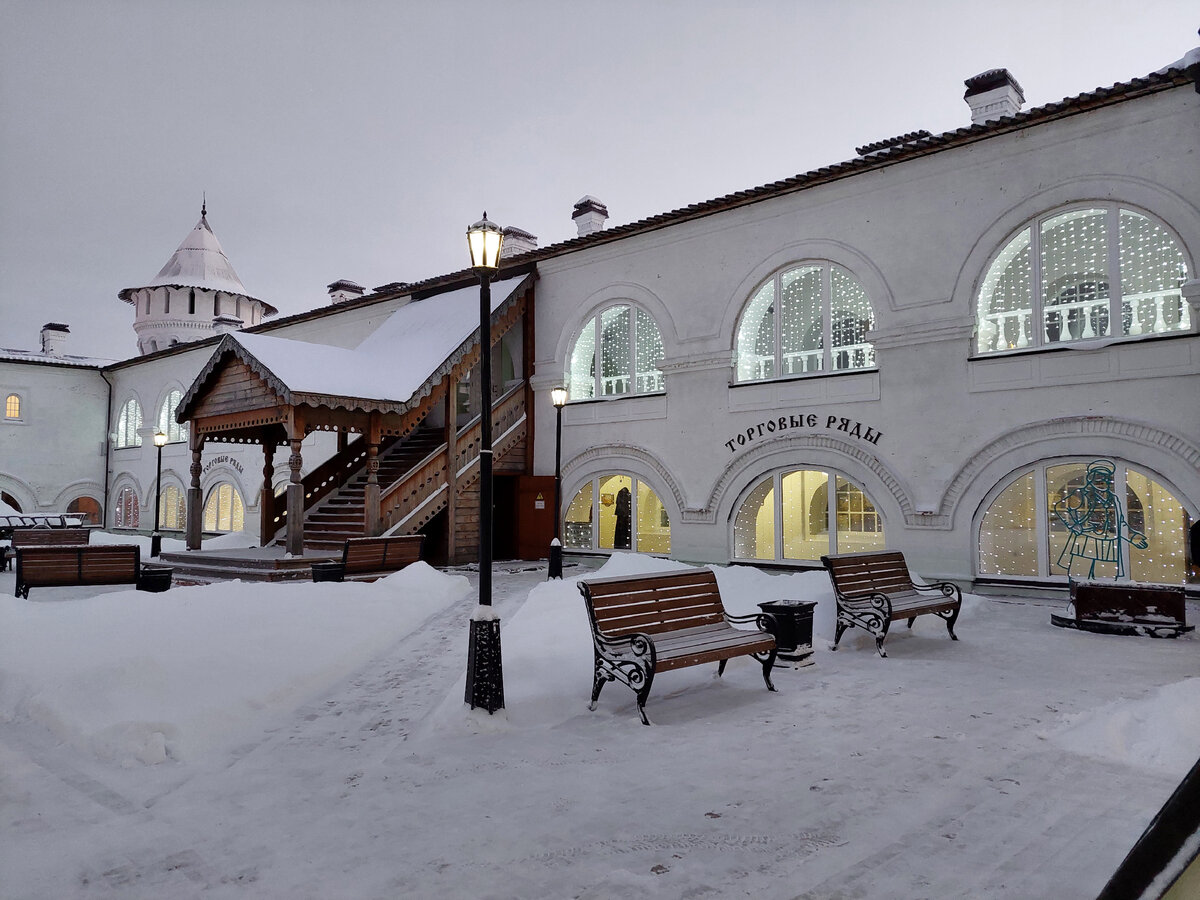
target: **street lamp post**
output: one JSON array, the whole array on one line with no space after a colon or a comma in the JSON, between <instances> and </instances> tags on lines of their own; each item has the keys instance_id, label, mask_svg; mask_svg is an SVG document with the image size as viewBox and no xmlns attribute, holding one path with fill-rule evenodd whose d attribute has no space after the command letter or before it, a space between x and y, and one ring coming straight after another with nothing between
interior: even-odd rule
<instances>
[{"instance_id":1,"label":"street lamp post","mask_svg":"<svg viewBox=\"0 0 1200 900\"><path fill-rule=\"evenodd\" d=\"M550 549L548 578L562 578L562 546L560 529L561 509L561 458L562 436L562 409L568 399L568 390L562 386L551 389L551 398L556 411L555 478L554 511L554 534Z\"/></svg>"},{"instance_id":2,"label":"street lamp post","mask_svg":"<svg viewBox=\"0 0 1200 900\"><path fill-rule=\"evenodd\" d=\"M162 464L162 449L168 441L168 435L160 430L153 435L153 442L157 449L157 466L154 523L154 527L151 539L151 557L158 557L161 552L160 515L161 482Z\"/></svg>"},{"instance_id":3,"label":"street lamp post","mask_svg":"<svg viewBox=\"0 0 1200 900\"><path fill-rule=\"evenodd\" d=\"M493 461L492 438L491 318L490 277L498 269L503 237L502 228L488 220L485 212L482 220L471 226L467 232L472 265L480 281L480 385L481 407L480 486L479 603L471 621L465 700L471 708L482 707L491 713L504 707L502 663L499 620L492 610L492 480Z\"/></svg>"}]
</instances>

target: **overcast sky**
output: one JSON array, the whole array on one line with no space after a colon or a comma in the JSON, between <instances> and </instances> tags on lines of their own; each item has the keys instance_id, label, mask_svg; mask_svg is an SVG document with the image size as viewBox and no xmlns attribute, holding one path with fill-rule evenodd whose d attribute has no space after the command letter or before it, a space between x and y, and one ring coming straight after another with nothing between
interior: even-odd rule
<instances>
[{"instance_id":1,"label":"overcast sky","mask_svg":"<svg viewBox=\"0 0 1200 900\"><path fill-rule=\"evenodd\" d=\"M370 288L392 281L414 281L466 267L465 228L486 209L492 220L533 232L544 246L575 236L571 205L586 193L607 203L613 226L848 159L860 145L925 127L935 134L970 124L962 80L989 68L1007 66L1024 88L1028 108L1158 70L1198 44L1196 0L1007 0L1003 2L716 2L365 2L0 0L0 347L37 348L41 324L58 320L72 326L67 352L115 358L136 354L131 310L116 292L148 283L197 221L206 191L209 221L248 291L290 315L326 303L326 284L344 277Z\"/></svg>"}]
</instances>

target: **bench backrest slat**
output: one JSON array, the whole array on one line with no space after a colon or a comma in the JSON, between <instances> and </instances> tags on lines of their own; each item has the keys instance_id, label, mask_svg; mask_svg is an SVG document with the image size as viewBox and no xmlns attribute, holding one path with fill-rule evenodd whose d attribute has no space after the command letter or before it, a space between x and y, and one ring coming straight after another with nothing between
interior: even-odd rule
<instances>
[{"instance_id":1,"label":"bench backrest slat","mask_svg":"<svg viewBox=\"0 0 1200 900\"><path fill-rule=\"evenodd\" d=\"M343 562L346 573L363 572L372 572L388 568L400 569L407 565L420 560L423 534L365 538L351 538L346 541L343 552Z\"/></svg>"},{"instance_id":2,"label":"bench backrest slat","mask_svg":"<svg viewBox=\"0 0 1200 900\"><path fill-rule=\"evenodd\" d=\"M724 609L713 572L707 568L641 576L594 579L580 582L594 627L606 634L618 636L637 631L654 634L724 622Z\"/></svg>"},{"instance_id":3,"label":"bench backrest slat","mask_svg":"<svg viewBox=\"0 0 1200 900\"><path fill-rule=\"evenodd\" d=\"M140 567L140 547L133 545L64 545L24 547L17 549L18 582L34 586L59 586L77 584L119 584L136 582Z\"/></svg>"},{"instance_id":4,"label":"bench backrest slat","mask_svg":"<svg viewBox=\"0 0 1200 900\"><path fill-rule=\"evenodd\" d=\"M871 553L823 556L822 560L829 572L836 589L847 598L863 597L873 593L894 594L909 592L914 590L912 579L902 553L897 550Z\"/></svg>"},{"instance_id":5,"label":"bench backrest slat","mask_svg":"<svg viewBox=\"0 0 1200 900\"><path fill-rule=\"evenodd\" d=\"M12 537L12 544L14 548L20 547L54 545L84 545L89 543L90 529L82 528L19 528L14 530Z\"/></svg>"}]
</instances>

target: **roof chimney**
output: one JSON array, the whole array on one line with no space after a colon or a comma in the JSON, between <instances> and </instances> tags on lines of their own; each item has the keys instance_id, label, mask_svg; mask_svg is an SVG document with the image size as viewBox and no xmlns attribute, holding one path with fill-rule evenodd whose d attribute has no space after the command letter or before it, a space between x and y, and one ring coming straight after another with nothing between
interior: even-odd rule
<instances>
[{"instance_id":1,"label":"roof chimney","mask_svg":"<svg viewBox=\"0 0 1200 900\"><path fill-rule=\"evenodd\" d=\"M365 288L349 280L339 280L327 286L331 304L345 303L363 296Z\"/></svg>"},{"instance_id":2,"label":"roof chimney","mask_svg":"<svg viewBox=\"0 0 1200 900\"><path fill-rule=\"evenodd\" d=\"M503 228L503 240L500 258L505 259L537 249L538 240L536 236L519 228L512 226Z\"/></svg>"},{"instance_id":3,"label":"roof chimney","mask_svg":"<svg viewBox=\"0 0 1200 900\"><path fill-rule=\"evenodd\" d=\"M41 340L42 352L47 355L57 357L62 357L62 348L70 331L68 325L60 323L45 323L41 331Z\"/></svg>"},{"instance_id":4,"label":"roof chimney","mask_svg":"<svg viewBox=\"0 0 1200 900\"><path fill-rule=\"evenodd\" d=\"M217 334L227 334L241 329L244 324L244 320L236 316L223 314L213 317L212 323L214 330Z\"/></svg>"},{"instance_id":5,"label":"roof chimney","mask_svg":"<svg viewBox=\"0 0 1200 900\"><path fill-rule=\"evenodd\" d=\"M1025 100L1022 88L1008 70L1003 68L989 70L967 79L964 83L967 88L964 97L971 110L973 124L984 124L1006 116L1012 116L1019 112Z\"/></svg>"},{"instance_id":6,"label":"roof chimney","mask_svg":"<svg viewBox=\"0 0 1200 900\"><path fill-rule=\"evenodd\" d=\"M596 198L590 195L586 195L575 203L572 218L576 223L579 237L602 230L605 222L608 217L608 211L605 205Z\"/></svg>"}]
</instances>

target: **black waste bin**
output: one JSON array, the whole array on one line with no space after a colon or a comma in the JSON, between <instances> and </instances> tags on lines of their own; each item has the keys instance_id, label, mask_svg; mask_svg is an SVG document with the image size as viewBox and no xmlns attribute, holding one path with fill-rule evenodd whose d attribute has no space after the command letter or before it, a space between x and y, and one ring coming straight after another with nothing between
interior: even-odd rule
<instances>
[{"instance_id":1,"label":"black waste bin","mask_svg":"<svg viewBox=\"0 0 1200 900\"><path fill-rule=\"evenodd\" d=\"M344 581L345 566L343 562L330 560L318 562L312 564L312 577L314 582L340 582Z\"/></svg>"},{"instance_id":2,"label":"black waste bin","mask_svg":"<svg viewBox=\"0 0 1200 900\"><path fill-rule=\"evenodd\" d=\"M774 616L779 626L779 632L776 636L779 659L802 665L813 665L812 650L813 616L816 602L793 599L781 599L758 604L761 610Z\"/></svg>"}]
</instances>

